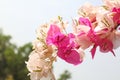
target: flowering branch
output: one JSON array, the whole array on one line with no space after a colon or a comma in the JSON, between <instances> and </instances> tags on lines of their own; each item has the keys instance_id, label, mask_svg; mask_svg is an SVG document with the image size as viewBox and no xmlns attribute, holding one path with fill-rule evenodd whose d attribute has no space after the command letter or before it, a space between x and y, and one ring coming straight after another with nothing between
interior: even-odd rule
<instances>
[{"instance_id":1,"label":"flowering branch","mask_svg":"<svg viewBox=\"0 0 120 80\"><path fill-rule=\"evenodd\" d=\"M28 70L30 71L30 76L31 80L41 80L44 78L46 78L50 80L55 80L55 78L52 72L52 65L55 60L56 62L57 57L59 57L70 64L77 65L83 62L84 60L84 55L85 55L84 51L92 46L90 53L91 52L92 59L94 59L96 53L96 49L98 46L101 53L106 53L111 52L115 57L114 49L118 48L120 45L120 20L120 1L118 0L103 0L104 4L103 6L95 7L89 4L86 4L82 6L81 7L78 11L79 17L78 19L73 19L73 32L69 33L66 32L67 23L62 20L62 17L58 16L58 18L54 20L51 20L50 23L45 24L38 28L36 32L37 32L37 38L33 43L33 49L34 49L29 56L29 58L28 62L26 62Z\"/></svg>"}]
</instances>

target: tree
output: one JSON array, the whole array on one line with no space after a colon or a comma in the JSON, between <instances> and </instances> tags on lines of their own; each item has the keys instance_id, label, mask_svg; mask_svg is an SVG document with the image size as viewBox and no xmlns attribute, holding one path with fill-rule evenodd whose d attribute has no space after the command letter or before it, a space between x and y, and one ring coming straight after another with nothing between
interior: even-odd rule
<instances>
[{"instance_id":1,"label":"tree","mask_svg":"<svg viewBox=\"0 0 120 80\"><path fill-rule=\"evenodd\" d=\"M9 52L12 53L13 52L12 48L16 47L12 45L11 44L10 42L11 36L7 35L4 35L1 29L0 31L0 80L5 80L5 78L7 75L7 71L8 71L7 67L7 63L5 53L8 52L8 48L9 50Z\"/></svg>"},{"instance_id":2,"label":"tree","mask_svg":"<svg viewBox=\"0 0 120 80\"><path fill-rule=\"evenodd\" d=\"M29 77L27 77L28 71L26 67L25 61L27 60L29 54L32 50L32 46L31 43L28 43L20 47L19 47L12 43L11 43L10 39L11 41L11 36L3 34L2 30L0 30L0 80L29 80Z\"/></svg>"},{"instance_id":3,"label":"tree","mask_svg":"<svg viewBox=\"0 0 120 80\"><path fill-rule=\"evenodd\" d=\"M24 45L23 46L18 48L17 51L18 51L15 59L16 59L16 61L14 67L15 67L17 68L13 70L15 71L11 71L13 72L14 80L29 80L29 77L26 75L29 73L26 67L25 61L28 60L28 56L31 51L32 51L32 47L31 43L28 43Z\"/></svg>"},{"instance_id":4,"label":"tree","mask_svg":"<svg viewBox=\"0 0 120 80\"><path fill-rule=\"evenodd\" d=\"M65 70L64 73L61 74L59 79L57 80L67 80L71 78L71 73L69 71Z\"/></svg>"}]
</instances>

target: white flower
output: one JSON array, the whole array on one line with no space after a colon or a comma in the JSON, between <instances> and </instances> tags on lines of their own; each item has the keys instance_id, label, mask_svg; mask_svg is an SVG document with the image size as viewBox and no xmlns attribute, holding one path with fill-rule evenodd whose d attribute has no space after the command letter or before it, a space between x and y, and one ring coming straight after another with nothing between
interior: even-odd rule
<instances>
[{"instance_id":1,"label":"white flower","mask_svg":"<svg viewBox=\"0 0 120 80\"><path fill-rule=\"evenodd\" d=\"M110 10L114 7L115 7L119 8L120 6L120 0L103 0L103 2L104 2L106 7Z\"/></svg>"}]
</instances>

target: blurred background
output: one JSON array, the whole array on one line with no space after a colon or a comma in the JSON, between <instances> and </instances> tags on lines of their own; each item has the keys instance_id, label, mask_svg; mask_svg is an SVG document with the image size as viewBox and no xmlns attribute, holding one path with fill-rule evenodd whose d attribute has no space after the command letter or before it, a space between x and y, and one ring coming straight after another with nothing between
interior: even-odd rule
<instances>
[{"instance_id":1,"label":"blurred background","mask_svg":"<svg viewBox=\"0 0 120 80\"><path fill-rule=\"evenodd\" d=\"M78 16L77 11L81 5L82 5L87 2L91 3L92 5L97 6L102 5L102 0L0 0L0 80L30 80L28 75L27 77L28 71L24 62L28 60L28 56L30 53L32 49L32 44L31 46L32 41L36 38L36 34L35 31L40 25L44 23L49 22L49 20L58 16L62 16L64 20L69 22L71 25L71 20L77 16ZM119 77L120 71L120 48L119 48L114 52L116 53L116 57L115 57L110 53L102 54L98 50L94 60L92 60L89 50L86 53L85 59L83 63L77 66L76 66L69 64L58 58L57 62L55 62L53 66L54 68L53 70L57 80L120 80L120 75Z\"/></svg>"}]
</instances>

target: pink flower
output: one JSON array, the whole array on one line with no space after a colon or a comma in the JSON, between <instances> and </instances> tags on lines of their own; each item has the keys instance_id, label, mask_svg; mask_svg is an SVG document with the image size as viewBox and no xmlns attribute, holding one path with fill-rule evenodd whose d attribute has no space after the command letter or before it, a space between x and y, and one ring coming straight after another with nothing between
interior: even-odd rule
<instances>
[{"instance_id":1,"label":"pink flower","mask_svg":"<svg viewBox=\"0 0 120 80\"><path fill-rule=\"evenodd\" d=\"M73 34L68 34L68 36L65 37L70 39L69 40L68 39L67 40L65 40L65 38L63 39L63 41L61 42L68 43L69 42L69 44L66 45L66 46L63 43L60 43L58 42L61 46L58 46L58 54L57 54L58 56L67 62L76 65L82 62L82 61L81 61L79 53L75 49L76 46L75 46L75 42L74 42L74 35ZM67 40L68 40L68 41Z\"/></svg>"},{"instance_id":2,"label":"pink flower","mask_svg":"<svg viewBox=\"0 0 120 80\"><path fill-rule=\"evenodd\" d=\"M91 52L92 58L93 60L96 52L97 45L93 45L93 47L90 52Z\"/></svg>"},{"instance_id":3,"label":"pink flower","mask_svg":"<svg viewBox=\"0 0 120 80\"><path fill-rule=\"evenodd\" d=\"M74 40L75 36L71 33L67 35L64 34L60 32L59 26L58 28L56 25L51 25L49 31L48 29L48 33L46 41L50 46L51 44L56 46L58 48L58 52L57 55L64 60L69 63L76 65L82 62L81 60L80 62L80 57L79 53L75 50L75 46L76 48Z\"/></svg>"},{"instance_id":4,"label":"pink flower","mask_svg":"<svg viewBox=\"0 0 120 80\"><path fill-rule=\"evenodd\" d=\"M64 60L69 63L76 65L82 62L80 60L80 55L79 54L75 49L75 44L73 40L75 40L72 38L74 38L73 34L68 34L68 36L64 37L65 38L61 40L63 41L59 42L59 39L58 41L59 45L57 45L58 49L58 51L57 55ZM66 45L66 43L68 43L69 41L69 44ZM67 38L67 39L66 40L66 38ZM63 42L64 42L64 43L63 44Z\"/></svg>"},{"instance_id":5,"label":"pink flower","mask_svg":"<svg viewBox=\"0 0 120 80\"><path fill-rule=\"evenodd\" d=\"M100 44L99 42L100 50L101 52L106 53L110 51L112 52L115 57L115 53L113 51L113 44L110 40L106 39L102 39L101 42Z\"/></svg>"},{"instance_id":6,"label":"pink flower","mask_svg":"<svg viewBox=\"0 0 120 80\"><path fill-rule=\"evenodd\" d=\"M87 35L92 43L94 44L92 50L91 48L91 52L92 58L94 58L97 46L98 46L101 41L100 37L97 35L96 34L93 30L92 31L91 29Z\"/></svg>"},{"instance_id":7,"label":"pink flower","mask_svg":"<svg viewBox=\"0 0 120 80\"><path fill-rule=\"evenodd\" d=\"M69 43L69 37L65 35L60 33L60 34L57 35L53 40L53 44L58 47L66 47Z\"/></svg>"},{"instance_id":8,"label":"pink flower","mask_svg":"<svg viewBox=\"0 0 120 80\"><path fill-rule=\"evenodd\" d=\"M91 25L91 21L90 23L89 19L81 17L79 19L79 23L80 25L84 25L89 27L93 27Z\"/></svg>"},{"instance_id":9,"label":"pink flower","mask_svg":"<svg viewBox=\"0 0 120 80\"><path fill-rule=\"evenodd\" d=\"M50 46L52 44L58 47L64 47L68 45L69 43L69 39L70 41L69 37L64 34L61 33L59 27L56 25L51 25L49 30L48 31L46 41Z\"/></svg>"},{"instance_id":10,"label":"pink flower","mask_svg":"<svg viewBox=\"0 0 120 80\"><path fill-rule=\"evenodd\" d=\"M100 48L100 51L104 53L110 52L109 51L113 53L114 57L115 55L115 54L113 50L113 45L112 41L108 40L109 39L103 38L103 39L99 37L99 36L94 33L90 33L89 37L90 36L92 37L90 37L93 42L94 42L94 46L91 50L92 57L93 59L96 51L97 46L101 47ZM92 35L91 36L91 34L92 34Z\"/></svg>"},{"instance_id":11,"label":"pink flower","mask_svg":"<svg viewBox=\"0 0 120 80\"><path fill-rule=\"evenodd\" d=\"M92 43L87 35L89 31L91 28L91 22L86 18L80 17L79 20L80 27L79 25L77 29L78 29L77 32L78 30L77 34L78 33L76 37L76 43L83 49L87 49Z\"/></svg>"},{"instance_id":12,"label":"pink flower","mask_svg":"<svg viewBox=\"0 0 120 80\"><path fill-rule=\"evenodd\" d=\"M112 10L112 12L114 12L113 20L116 24L120 24L120 8L118 8L114 7Z\"/></svg>"},{"instance_id":13,"label":"pink flower","mask_svg":"<svg viewBox=\"0 0 120 80\"><path fill-rule=\"evenodd\" d=\"M73 48L74 43L73 43L67 47L63 48L58 48L58 56L67 62L72 64L77 65L81 63L82 61L80 58L80 56L78 52L74 49Z\"/></svg>"},{"instance_id":14,"label":"pink flower","mask_svg":"<svg viewBox=\"0 0 120 80\"><path fill-rule=\"evenodd\" d=\"M47 44L53 44L54 37L55 38L57 38L55 37L61 34L59 27L57 25L51 24L49 29L47 33L47 37L46 40Z\"/></svg>"},{"instance_id":15,"label":"pink flower","mask_svg":"<svg viewBox=\"0 0 120 80\"><path fill-rule=\"evenodd\" d=\"M109 39L103 38L103 39L98 36L100 35L97 35L93 32L91 30L88 36L90 36L91 41L95 44L94 45L92 49L91 50L91 54L93 59L96 51L96 49L99 45L100 49L100 51L104 53L109 52L109 51L113 53L114 57L115 55L115 54L113 50L113 45L112 41L108 40Z\"/></svg>"}]
</instances>

